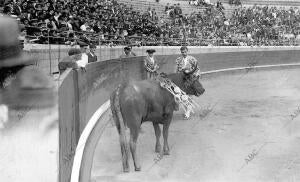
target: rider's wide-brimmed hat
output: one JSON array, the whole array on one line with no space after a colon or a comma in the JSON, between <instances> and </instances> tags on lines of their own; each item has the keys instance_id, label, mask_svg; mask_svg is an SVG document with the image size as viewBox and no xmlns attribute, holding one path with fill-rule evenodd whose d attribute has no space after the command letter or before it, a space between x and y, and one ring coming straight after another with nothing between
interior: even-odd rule
<instances>
[{"instance_id":1,"label":"rider's wide-brimmed hat","mask_svg":"<svg viewBox=\"0 0 300 182\"><path fill-rule=\"evenodd\" d=\"M19 26L16 20L7 16L0 16L0 64L0 68L5 67L10 67L22 65L29 65L34 63L35 61L33 58L28 55L25 54L22 49L20 45L20 42L18 38L20 32L19 27Z\"/></svg>"},{"instance_id":2,"label":"rider's wide-brimmed hat","mask_svg":"<svg viewBox=\"0 0 300 182\"><path fill-rule=\"evenodd\" d=\"M156 52L156 50L154 49L149 49L145 51L150 54Z\"/></svg>"}]
</instances>

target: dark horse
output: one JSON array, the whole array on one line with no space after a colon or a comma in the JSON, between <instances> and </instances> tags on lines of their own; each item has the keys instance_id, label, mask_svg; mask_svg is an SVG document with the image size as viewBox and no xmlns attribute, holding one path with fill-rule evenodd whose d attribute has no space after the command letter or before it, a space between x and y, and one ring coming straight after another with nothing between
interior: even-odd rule
<instances>
[{"instance_id":1,"label":"dark horse","mask_svg":"<svg viewBox=\"0 0 300 182\"><path fill-rule=\"evenodd\" d=\"M168 91L160 86L159 82L155 80L145 80L141 81L138 81L122 84L112 93L110 99L113 116L115 122L120 136L121 154L122 152L123 172L129 172L128 156L129 158L129 149L127 139L126 141L125 126L127 126L130 130L130 149L134 163L135 170L140 172L141 168L136 152L136 146L141 124L146 121L152 121L155 130L156 140L155 152L161 152L161 145L159 140L161 135L161 130L159 124L163 124L163 136L164 140L163 151L163 155L169 155L168 135L168 131L173 115L173 113L176 108L176 103L173 95ZM172 74L166 75L170 80L186 93L190 95L200 96L205 90L197 78L192 78L192 73L187 74L185 73L176 73Z\"/></svg>"}]
</instances>

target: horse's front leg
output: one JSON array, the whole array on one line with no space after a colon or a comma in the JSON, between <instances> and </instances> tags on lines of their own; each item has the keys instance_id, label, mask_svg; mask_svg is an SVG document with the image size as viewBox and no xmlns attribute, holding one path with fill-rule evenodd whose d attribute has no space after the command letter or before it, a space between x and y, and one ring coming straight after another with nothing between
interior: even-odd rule
<instances>
[{"instance_id":1,"label":"horse's front leg","mask_svg":"<svg viewBox=\"0 0 300 182\"><path fill-rule=\"evenodd\" d=\"M155 132L156 139L155 152L160 153L161 151L161 146L160 142L161 130L159 126L159 123L157 123L153 122L153 124Z\"/></svg>"},{"instance_id":2,"label":"horse's front leg","mask_svg":"<svg viewBox=\"0 0 300 182\"><path fill-rule=\"evenodd\" d=\"M173 113L169 115L165 121L165 123L163 125L163 132L164 144L163 149L164 155L170 155L170 151L168 143L168 138L169 128L172 118Z\"/></svg>"}]
</instances>

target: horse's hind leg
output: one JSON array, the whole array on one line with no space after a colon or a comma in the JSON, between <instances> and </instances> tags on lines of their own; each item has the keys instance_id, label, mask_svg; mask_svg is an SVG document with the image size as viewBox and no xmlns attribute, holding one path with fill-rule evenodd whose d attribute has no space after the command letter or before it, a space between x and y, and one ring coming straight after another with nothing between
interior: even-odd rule
<instances>
[{"instance_id":1,"label":"horse's hind leg","mask_svg":"<svg viewBox=\"0 0 300 182\"><path fill-rule=\"evenodd\" d=\"M141 169L141 167L137 156L136 147L138 137L140 128L137 126L133 128L130 128L130 149L132 154L133 162L134 160L135 171L140 171Z\"/></svg>"},{"instance_id":2,"label":"horse's hind leg","mask_svg":"<svg viewBox=\"0 0 300 182\"><path fill-rule=\"evenodd\" d=\"M170 152L168 142L168 138L169 128L172 118L172 113L166 120L163 126L163 134L164 142L163 149L164 155L170 155Z\"/></svg>"},{"instance_id":3,"label":"horse's hind leg","mask_svg":"<svg viewBox=\"0 0 300 182\"><path fill-rule=\"evenodd\" d=\"M154 123L153 121L153 124L155 132L156 139L155 152L160 153L161 151L161 146L160 142L161 130L158 123Z\"/></svg>"}]
</instances>

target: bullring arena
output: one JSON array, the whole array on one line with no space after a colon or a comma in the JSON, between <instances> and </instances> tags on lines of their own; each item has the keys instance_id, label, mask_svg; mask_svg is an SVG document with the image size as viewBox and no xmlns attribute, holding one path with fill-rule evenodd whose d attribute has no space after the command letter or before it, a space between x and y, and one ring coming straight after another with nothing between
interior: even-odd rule
<instances>
[{"instance_id":1,"label":"bullring arena","mask_svg":"<svg viewBox=\"0 0 300 182\"><path fill-rule=\"evenodd\" d=\"M121 157L117 131L112 121L108 102L109 90L114 88L113 84L124 78L137 79L143 76L139 57L121 61L111 60L88 65L86 74L76 70L69 70L59 78L59 109L52 111L40 111L36 113L29 111L19 124L17 129L2 133L2 154L8 157L1 160L9 165L1 169L6 173L2 177L8 181L21 178L35 181L37 177L46 181L52 181L56 179L58 169L63 171L61 178L66 178L66 172L70 172L71 181L121 181L255 181L298 181L299 159L298 153L299 135L299 118L297 114L299 110L299 65L298 56L299 52L296 47L236 48L223 48L225 52L216 48L217 52L210 52L213 48L198 47L194 49L203 53L195 54L203 68L201 81L206 90L205 94L195 99L200 106L190 120L182 120L182 110L175 113L170 129L170 139L171 155L160 158L154 151L155 139L153 127L150 123L143 124L138 144L138 153L141 157L142 172L134 172L131 165L131 173L122 173ZM52 116L59 110L59 125L44 134L42 130L38 133L30 132L42 127L38 120L29 122L30 118L36 118L43 113ZM80 98L78 102L80 117L87 118L84 123L80 123L80 137L78 145L70 143L75 135L76 106L74 97L76 90L70 89L75 80L78 84ZM174 54L158 57L163 64L162 69L168 73L171 67ZM57 155L66 156L68 152L72 152L70 156L75 155L73 166L65 164L71 161L64 157L59 163L59 169ZM24 167L14 178L10 178L20 165ZM10 150L14 151L16 146L24 152L6 153ZM70 151L66 145L72 145L76 147L76 152ZM237 49L246 51L232 52L227 51ZM37 143L39 150L33 150ZM57 144L59 137L60 145ZM103 70L98 72L92 70Z\"/></svg>"},{"instance_id":2,"label":"bullring arena","mask_svg":"<svg viewBox=\"0 0 300 182\"><path fill-rule=\"evenodd\" d=\"M69 68L61 74L57 74L58 64L72 46L67 45L38 44L29 43L23 48L31 55L37 58L36 66L52 77L56 84L58 99L54 108L33 110L31 107L21 111L9 111L10 121L0 132L0 164L0 181L15 182L15 181L78 182L148 181L175 182L201 181L208 182L237 182L241 181L252 182L293 182L300 181L300 133L300 47L296 44L272 46L265 45L239 46L188 46L189 54L197 59L202 73L200 81L206 90L202 96L192 98L200 105L188 121L183 119L183 110L175 111L169 133L170 155L161 155L154 152L155 138L153 125L149 122L142 124L137 149L142 167L140 173L135 171L130 157L130 172L126 173L122 172L122 158L120 149L119 136L112 118L109 99L111 92L122 82L145 79L146 75L143 60L147 49L156 49L155 55L160 66L160 72L170 73L174 72L175 60L180 54L180 46L143 46L133 47L136 57L124 58L120 59L124 46L114 46L98 45L96 51L98 61L86 65L85 70Z\"/></svg>"}]
</instances>

